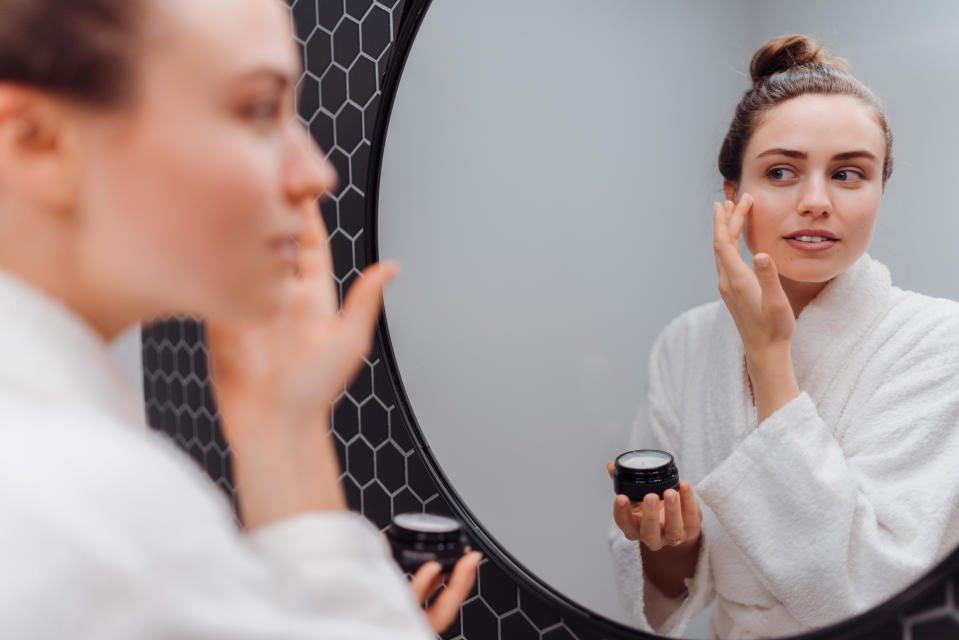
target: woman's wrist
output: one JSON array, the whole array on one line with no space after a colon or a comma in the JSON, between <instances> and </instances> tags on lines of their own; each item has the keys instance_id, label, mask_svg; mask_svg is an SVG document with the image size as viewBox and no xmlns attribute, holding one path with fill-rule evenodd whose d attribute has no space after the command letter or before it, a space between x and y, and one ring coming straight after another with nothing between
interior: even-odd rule
<instances>
[{"instance_id":1,"label":"woman's wrist","mask_svg":"<svg viewBox=\"0 0 959 640\"><path fill-rule=\"evenodd\" d=\"M783 346L768 349L751 357L747 352L747 369L752 387L759 423L764 420L777 410L799 396L800 392L796 378L788 343Z\"/></svg>"},{"instance_id":2,"label":"woman's wrist","mask_svg":"<svg viewBox=\"0 0 959 640\"><path fill-rule=\"evenodd\" d=\"M234 437L230 444L233 461L233 472L241 515L246 528L251 529L282 519L308 512L346 509L346 501L340 481L340 466L329 431L328 421L322 418L312 420L308 425L299 420L292 424L280 424L277 417L255 424L234 425ZM252 420L254 416L246 415L241 420Z\"/></svg>"}]
</instances>

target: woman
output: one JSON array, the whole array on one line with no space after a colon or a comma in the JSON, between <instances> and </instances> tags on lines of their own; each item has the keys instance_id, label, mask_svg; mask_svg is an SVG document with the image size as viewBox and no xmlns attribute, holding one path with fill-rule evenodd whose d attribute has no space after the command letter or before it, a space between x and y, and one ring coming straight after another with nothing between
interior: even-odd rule
<instances>
[{"instance_id":1,"label":"woman","mask_svg":"<svg viewBox=\"0 0 959 640\"><path fill-rule=\"evenodd\" d=\"M294 120L292 86L300 72L291 40L289 13L282 3L260 0L0 0L0 345L0 509L4 513L0 533L0 627L9 638L429 638L452 621L475 578L479 554L464 557L424 617L420 607L441 580L439 564L426 565L414 578L412 593L377 530L362 517L347 512L328 424L329 406L368 348L384 285L396 267L371 267L352 289L340 317L329 272L330 260L315 201L335 185L335 175ZM142 424L136 395L107 353L106 342L134 323L176 312L206 319L210 360L225 435L231 447L244 531L238 530L224 497L183 453Z\"/></svg>"},{"instance_id":2,"label":"woman","mask_svg":"<svg viewBox=\"0 0 959 640\"><path fill-rule=\"evenodd\" d=\"M681 634L690 617L715 600L710 633L719 638L750 638L795 633L842 619L879 603L917 578L959 541L959 476L955 472L959 441L959 305L892 287L888 270L866 254L884 187L892 171L892 135L877 98L808 37L790 36L771 41L756 52L751 64L752 86L738 106L718 159L727 202L714 204L714 250L722 300L693 309L673 320L654 344L650 361L648 435L637 443L672 451L685 478L679 489L631 506L626 496L616 496L611 542L621 588L641 625L671 635ZM741 259L738 246L740 232L753 256L753 270Z\"/></svg>"}]
</instances>

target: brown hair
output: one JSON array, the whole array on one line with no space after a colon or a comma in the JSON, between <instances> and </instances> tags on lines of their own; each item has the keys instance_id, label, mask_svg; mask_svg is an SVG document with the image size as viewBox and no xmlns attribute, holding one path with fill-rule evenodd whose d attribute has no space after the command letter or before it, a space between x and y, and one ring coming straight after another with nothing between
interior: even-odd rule
<instances>
[{"instance_id":1,"label":"brown hair","mask_svg":"<svg viewBox=\"0 0 959 640\"><path fill-rule=\"evenodd\" d=\"M142 2L135 0L0 0L0 82L11 82L46 90L86 102L99 105L115 104L129 95L131 50L134 38L134 17L142 8Z\"/></svg>"},{"instance_id":2,"label":"brown hair","mask_svg":"<svg viewBox=\"0 0 959 640\"><path fill-rule=\"evenodd\" d=\"M893 137L880 101L874 93L850 74L845 61L828 54L819 43L809 37L801 35L790 35L774 39L763 46L754 54L749 68L754 86L745 93L738 106L720 150L718 164L721 175L730 182L738 182L741 176L744 151L765 112L771 108L792 98L807 94L840 95L855 97L875 110L875 116L887 142L882 175L884 184L891 175L893 166L892 147Z\"/></svg>"}]
</instances>

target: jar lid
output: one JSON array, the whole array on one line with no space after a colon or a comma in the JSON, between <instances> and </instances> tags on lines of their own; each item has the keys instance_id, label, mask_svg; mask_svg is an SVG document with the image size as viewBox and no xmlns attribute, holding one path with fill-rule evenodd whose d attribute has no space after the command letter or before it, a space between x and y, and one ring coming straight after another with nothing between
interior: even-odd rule
<instances>
[{"instance_id":1,"label":"jar lid","mask_svg":"<svg viewBox=\"0 0 959 640\"><path fill-rule=\"evenodd\" d=\"M462 528L459 522L451 518L434 514L414 512L396 514L392 520L390 535L397 539L415 542L436 542L459 541L462 535Z\"/></svg>"},{"instance_id":2,"label":"jar lid","mask_svg":"<svg viewBox=\"0 0 959 640\"><path fill-rule=\"evenodd\" d=\"M671 479L678 477L678 471L672 455L665 451L650 449L641 449L626 452L619 455L615 461L614 477L618 477L627 482L654 482Z\"/></svg>"}]
</instances>

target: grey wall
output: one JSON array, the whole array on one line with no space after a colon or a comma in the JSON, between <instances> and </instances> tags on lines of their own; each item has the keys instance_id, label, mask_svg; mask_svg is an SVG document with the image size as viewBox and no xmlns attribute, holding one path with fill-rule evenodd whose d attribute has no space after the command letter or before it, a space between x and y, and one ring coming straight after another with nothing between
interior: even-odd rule
<instances>
[{"instance_id":1,"label":"grey wall","mask_svg":"<svg viewBox=\"0 0 959 640\"><path fill-rule=\"evenodd\" d=\"M748 86L747 65L754 50L771 37L790 32L810 32L853 62L854 71L884 98L896 136L897 165L885 197L871 252L890 266L895 283L930 294L959 298L953 253L952 174L958 165L949 155L959 141L953 118L959 104L956 61L959 57L959 4L926 2L917 8L901 2L661 2L622 0L595 2L442 0L433 3L414 46L396 100L385 152L379 208L380 256L401 261L404 272L387 294L386 311L399 367L417 418L451 483L496 538L535 573L574 599L608 616L622 619L605 540L612 494L604 463L626 447L633 418L641 408L646 362L652 341L669 319L688 307L717 298L711 242L711 201L721 196L715 157L739 95Z\"/></svg>"}]
</instances>

